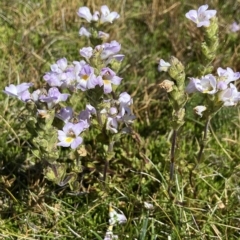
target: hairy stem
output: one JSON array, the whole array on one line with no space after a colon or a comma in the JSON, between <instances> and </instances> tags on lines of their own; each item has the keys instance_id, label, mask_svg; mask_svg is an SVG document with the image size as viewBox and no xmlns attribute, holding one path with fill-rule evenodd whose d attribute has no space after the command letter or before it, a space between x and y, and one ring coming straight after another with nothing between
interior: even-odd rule
<instances>
[{"instance_id":1,"label":"hairy stem","mask_svg":"<svg viewBox=\"0 0 240 240\"><path fill-rule=\"evenodd\" d=\"M200 162L202 157L204 148L206 144L207 137L209 125L210 123L210 119L211 119L209 115L207 118L207 120L205 124L204 131L204 135L200 145L200 149L197 157L198 164Z\"/></svg>"},{"instance_id":2,"label":"hairy stem","mask_svg":"<svg viewBox=\"0 0 240 240\"><path fill-rule=\"evenodd\" d=\"M175 156L176 143L177 135L177 131L175 128L173 131L172 142L171 146L170 161L170 181L173 181L174 176L174 172Z\"/></svg>"},{"instance_id":3,"label":"hairy stem","mask_svg":"<svg viewBox=\"0 0 240 240\"><path fill-rule=\"evenodd\" d=\"M109 161L108 157L106 157L105 162L103 177L104 185L106 181L107 172L109 167ZM112 141L110 141L108 148L107 155L109 155L113 152L113 148L114 142Z\"/></svg>"}]
</instances>

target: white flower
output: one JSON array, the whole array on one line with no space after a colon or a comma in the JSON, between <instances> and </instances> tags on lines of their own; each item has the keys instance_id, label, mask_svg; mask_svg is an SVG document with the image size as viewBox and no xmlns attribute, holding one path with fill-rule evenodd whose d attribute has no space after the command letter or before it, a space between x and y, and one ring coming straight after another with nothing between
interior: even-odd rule
<instances>
[{"instance_id":1,"label":"white flower","mask_svg":"<svg viewBox=\"0 0 240 240\"><path fill-rule=\"evenodd\" d=\"M221 80L224 80L226 83L227 84L233 81L235 81L239 79L240 77L240 72L234 72L231 68L227 67L228 68L224 69L220 67L217 70L218 76L221 77Z\"/></svg>"},{"instance_id":2,"label":"white flower","mask_svg":"<svg viewBox=\"0 0 240 240\"><path fill-rule=\"evenodd\" d=\"M103 5L101 8L101 17L100 21L103 23L106 22L110 22L111 24L114 20L119 18L121 16L116 12L110 12L110 11L108 7L109 6Z\"/></svg>"},{"instance_id":3,"label":"white flower","mask_svg":"<svg viewBox=\"0 0 240 240\"><path fill-rule=\"evenodd\" d=\"M171 65L170 63L166 62L162 59L161 59L158 66L158 71L161 72L162 71L167 72L169 68Z\"/></svg>"},{"instance_id":4,"label":"white flower","mask_svg":"<svg viewBox=\"0 0 240 240\"><path fill-rule=\"evenodd\" d=\"M126 216L122 213L117 213L110 205L109 210L109 223L112 227L113 226L117 224L122 224L126 222L127 220Z\"/></svg>"},{"instance_id":5,"label":"white flower","mask_svg":"<svg viewBox=\"0 0 240 240\"><path fill-rule=\"evenodd\" d=\"M77 13L79 17L83 18L89 22L91 22L93 19L93 17L91 13L89 8L84 6L85 7L80 7Z\"/></svg>"},{"instance_id":6,"label":"white flower","mask_svg":"<svg viewBox=\"0 0 240 240\"><path fill-rule=\"evenodd\" d=\"M198 10L191 10L187 13L185 15L187 18L191 20L197 24L197 27L201 27L204 26L208 27L210 24L209 18L210 19L214 16L215 16L217 11L215 10L206 10L208 9L208 5L207 4L199 7Z\"/></svg>"},{"instance_id":7,"label":"white flower","mask_svg":"<svg viewBox=\"0 0 240 240\"><path fill-rule=\"evenodd\" d=\"M201 117L202 117L202 112L206 110L207 108L205 106L199 105L200 106L196 106L194 109L194 112Z\"/></svg>"},{"instance_id":8,"label":"white flower","mask_svg":"<svg viewBox=\"0 0 240 240\"><path fill-rule=\"evenodd\" d=\"M149 210L152 210L154 208L153 204L146 202L144 202L144 207Z\"/></svg>"},{"instance_id":9,"label":"white flower","mask_svg":"<svg viewBox=\"0 0 240 240\"><path fill-rule=\"evenodd\" d=\"M240 31L240 24L238 24L235 22L234 22L229 26L231 27L229 27L232 32L235 32Z\"/></svg>"},{"instance_id":10,"label":"white flower","mask_svg":"<svg viewBox=\"0 0 240 240\"><path fill-rule=\"evenodd\" d=\"M194 78L189 78L190 80L189 84L187 86L185 91L189 94L192 93L196 92L200 92L209 94L213 94L217 92L217 81L215 77L211 74L209 74L204 76L200 79Z\"/></svg>"},{"instance_id":11,"label":"white flower","mask_svg":"<svg viewBox=\"0 0 240 240\"><path fill-rule=\"evenodd\" d=\"M224 106L233 106L237 104L240 99L240 92L238 92L236 86L234 84L230 84L230 87L220 92L219 93L218 95L219 101L222 101Z\"/></svg>"}]
</instances>

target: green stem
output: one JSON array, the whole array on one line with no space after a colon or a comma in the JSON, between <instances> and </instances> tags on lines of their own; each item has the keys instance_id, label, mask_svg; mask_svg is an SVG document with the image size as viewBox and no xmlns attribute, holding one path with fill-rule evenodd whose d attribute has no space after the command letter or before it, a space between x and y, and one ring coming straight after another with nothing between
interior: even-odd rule
<instances>
[{"instance_id":1,"label":"green stem","mask_svg":"<svg viewBox=\"0 0 240 240\"><path fill-rule=\"evenodd\" d=\"M177 131L175 128L173 131L172 142L171 146L170 161L170 181L173 181L174 175L174 171L175 157L176 140L177 138Z\"/></svg>"},{"instance_id":2,"label":"green stem","mask_svg":"<svg viewBox=\"0 0 240 240\"><path fill-rule=\"evenodd\" d=\"M207 139L208 130L211 118L210 116L207 116L207 120L205 124L204 131L204 135L200 145L200 149L197 157L198 164L201 161L203 153L203 151L205 147Z\"/></svg>"},{"instance_id":3,"label":"green stem","mask_svg":"<svg viewBox=\"0 0 240 240\"><path fill-rule=\"evenodd\" d=\"M103 177L104 184L105 184L107 175L107 173L109 166L109 162L108 157L106 157L105 162ZM113 147L114 143L113 141L110 141L108 148L108 150L107 154L109 153L110 155L113 151Z\"/></svg>"}]
</instances>

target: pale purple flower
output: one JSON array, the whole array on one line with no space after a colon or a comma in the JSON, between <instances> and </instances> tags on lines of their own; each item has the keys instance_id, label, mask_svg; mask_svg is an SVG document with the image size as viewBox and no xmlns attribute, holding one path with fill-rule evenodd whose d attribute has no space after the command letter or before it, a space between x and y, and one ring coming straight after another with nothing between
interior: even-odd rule
<instances>
[{"instance_id":1,"label":"pale purple flower","mask_svg":"<svg viewBox=\"0 0 240 240\"><path fill-rule=\"evenodd\" d=\"M104 84L103 80L101 76L97 76L99 77L93 77L89 79L88 84L88 89L92 89L96 87L97 86L102 87Z\"/></svg>"},{"instance_id":2,"label":"pale purple flower","mask_svg":"<svg viewBox=\"0 0 240 240\"><path fill-rule=\"evenodd\" d=\"M112 23L114 20L119 18L121 16L116 12L110 12L109 8L107 7L109 6L103 5L101 8L101 14L102 12L100 22L105 23L103 22L108 22Z\"/></svg>"},{"instance_id":3,"label":"pale purple flower","mask_svg":"<svg viewBox=\"0 0 240 240\"><path fill-rule=\"evenodd\" d=\"M70 95L71 94L67 94L63 93L63 94L59 92L58 88L54 87L53 87L49 89L48 92L47 96L42 95L42 96L39 97L39 100L43 102L46 102L48 106L49 109L53 108L56 104L62 101L66 101L67 99Z\"/></svg>"},{"instance_id":4,"label":"pale purple flower","mask_svg":"<svg viewBox=\"0 0 240 240\"><path fill-rule=\"evenodd\" d=\"M89 8L84 6L82 7L80 7L77 13L79 17L83 18L89 22L91 22L93 18L92 14L91 13Z\"/></svg>"},{"instance_id":5,"label":"pale purple flower","mask_svg":"<svg viewBox=\"0 0 240 240\"><path fill-rule=\"evenodd\" d=\"M79 35L81 36L85 36L89 38L91 35L91 34L85 27L81 27L79 31Z\"/></svg>"},{"instance_id":6,"label":"pale purple flower","mask_svg":"<svg viewBox=\"0 0 240 240\"><path fill-rule=\"evenodd\" d=\"M77 89L81 89L82 91L86 91L87 89L92 88L91 81L93 81L94 77L95 79L96 77L94 73L94 69L90 66L91 65L85 64L80 71L77 81Z\"/></svg>"},{"instance_id":7,"label":"pale purple flower","mask_svg":"<svg viewBox=\"0 0 240 240\"><path fill-rule=\"evenodd\" d=\"M73 111L71 107L64 107L66 108L61 108L61 109L57 114L56 112L56 117L60 119L66 123L70 120L72 119L73 115Z\"/></svg>"},{"instance_id":8,"label":"pale purple flower","mask_svg":"<svg viewBox=\"0 0 240 240\"><path fill-rule=\"evenodd\" d=\"M85 47L81 49L80 50L80 55L86 59L88 60L93 54L93 48L91 47Z\"/></svg>"},{"instance_id":9,"label":"pale purple flower","mask_svg":"<svg viewBox=\"0 0 240 240\"><path fill-rule=\"evenodd\" d=\"M27 90L25 91L21 94L21 100L24 102L29 102L27 101L31 100L31 95L29 91Z\"/></svg>"},{"instance_id":10,"label":"pale purple flower","mask_svg":"<svg viewBox=\"0 0 240 240\"><path fill-rule=\"evenodd\" d=\"M198 10L190 10L185 16L189 19L196 23L198 28L199 27L206 26L207 28L210 24L210 19L215 16L217 11L215 10L206 10L208 9L208 5L207 4L199 7Z\"/></svg>"},{"instance_id":11,"label":"pale purple flower","mask_svg":"<svg viewBox=\"0 0 240 240\"><path fill-rule=\"evenodd\" d=\"M122 213L117 213L116 210L111 207L110 206L109 217L109 224L113 226L117 224L122 224L127 222L127 219L125 215L121 212Z\"/></svg>"},{"instance_id":12,"label":"pale purple flower","mask_svg":"<svg viewBox=\"0 0 240 240\"><path fill-rule=\"evenodd\" d=\"M226 81L222 80L221 80L217 82L217 89L220 90L224 90L228 88L228 85Z\"/></svg>"},{"instance_id":13,"label":"pale purple flower","mask_svg":"<svg viewBox=\"0 0 240 240\"><path fill-rule=\"evenodd\" d=\"M218 93L218 97L219 101L222 101L224 106L233 106L237 104L239 102L240 98L240 91L239 93L235 85L231 83L230 82L230 87Z\"/></svg>"},{"instance_id":14,"label":"pale purple flower","mask_svg":"<svg viewBox=\"0 0 240 240\"><path fill-rule=\"evenodd\" d=\"M194 93L199 91L198 88L199 90L199 86L201 86L201 82L200 79L190 77L189 80L190 80L187 86L186 87L185 91L189 94Z\"/></svg>"},{"instance_id":15,"label":"pale purple flower","mask_svg":"<svg viewBox=\"0 0 240 240\"><path fill-rule=\"evenodd\" d=\"M51 71L46 73L43 77L46 82L52 87L67 87L69 83L73 81L74 76L73 72L74 68L72 65L69 66L66 58L61 58L63 59L59 59L55 64L51 65Z\"/></svg>"},{"instance_id":16,"label":"pale purple flower","mask_svg":"<svg viewBox=\"0 0 240 240\"><path fill-rule=\"evenodd\" d=\"M63 73L66 69L68 65L67 60L66 58L61 58L63 59L59 59L56 63L51 65L51 67L50 67L52 72L59 73Z\"/></svg>"},{"instance_id":17,"label":"pale purple flower","mask_svg":"<svg viewBox=\"0 0 240 240\"><path fill-rule=\"evenodd\" d=\"M118 42L114 40L109 43L105 43L101 45L103 50L102 49L101 55L101 59L104 60L105 60L110 57L114 55L120 51L121 47L121 46Z\"/></svg>"},{"instance_id":18,"label":"pale purple flower","mask_svg":"<svg viewBox=\"0 0 240 240\"><path fill-rule=\"evenodd\" d=\"M101 31L98 32L98 37L104 39L105 39L109 38L109 34Z\"/></svg>"},{"instance_id":19,"label":"pale purple flower","mask_svg":"<svg viewBox=\"0 0 240 240\"><path fill-rule=\"evenodd\" d=\"M58 139L60 142L56 145L58 146L67 147L71 146L72 149L75 149L82 143L83 139L79 136L80 134L84 129L84 124L86 123L80 122L76 124L74 124L69 122L64 125L63 130L58 130Z\"/></svg>"},{"instance_id":20,"label":"pale purple flower","mask_svg":"<svg viewBox=\"0 0 240 240\"><path fill-rule=\"evenodd\" d=\"M225 82L227 83L225 84L227 84L234 81L238 80L240 77L240 72L234 72L231 68L227 67L228 68L224 69L220 67L217 70L218 75L220 78L220 82L221 80Z\"/></svg>"},{"instance_id":21,"label":"pale purple flower","mask_svg":"<svg viewBox=\"0 0 240 240\"><path fill-rule=\"evenodd\" d=\"M107 118L106 129L108 130L112 133L116 133L118 132L117 128L118 130L118 122L116 118L114 117L109 117Z\"/></svg>"},{"instance_id":22,"label":"pale purple flower","mask_svg":"<svg viewBox=\"0 0 240 240\"><path fill-rule=\"evenodd\" d=\"M230 31L235 32L240 31L240 24L238 24L235 22L234 22L229 26L230 30Z\"/></svg>"},{"instance_id":23,"label":"pale purple flower","mask_svg":"<svg viewBox=\"0 0 240 240\"><path fill-rule=\"evenodd\" d=\"M136 118L135 116L132 112L131 108L128 106L132 105L133 101L131 97L128 93L124 92L122 93L121 93L118 100L119 102L119 112L117 116L118 121L120 122L124 122L127 126L132 123L134 122L132 121Z\"/></svg>"},{"instance_id":24,"label":"pale purple flower","mask_svg":"<svg viewBox=\"0 0 240 240\"><path fill-rule=\"evenodd\" d=\"M112 92L112 84L117 85L119 85L121 82L122 78L118 77L114 71L107 67L102 69L100 74L102 77L103 82L104 86L104 93L108 93Z\"/></svg>"},{"instance_id":25,"label":"pale purple flower","mask_svg":"<svg viewBox=\"0 0 240 240\"><path fill-rule=\"evenodd\" d=\"M59 79L58 74L54 72L47 72L43 77L43 78L49 85L53 87L55 86L59 87L64 83L60 80L62 79Z\"/></svg>"},{"instance_id":26,"label":"pale purple flower","mask_svg":"<svg viewBox=\"0 0 240 240\"><path fill-rule=\"evenodd\" d=\"M39 101L39 97L42 95L42 91L40 89L36 89L38 90L33 91L31 95L31 97L32 101L37 102Z\"/></svg>"},{"instance_id":27,"label":"pale purple flower","mask_svg":"<svg viewBox=\"0 0 240 240\"><path fill-rule=\"evenodd\" d=\"M158 66L158 71L161 72L162 71L167 72L169 68L171 65L170 63L166 62L162 59L161 59Z\"/></svg>"},{"instance_id":28,"label":"pale purple flower","mask_svg":"<svg viewBox=\"0 0 240 240\"><path fill-rule=\"evenodd\" d=\"M196 106L194 109L194 112L201 117L202 117L202 112L206 110L207 108L205 106L199 105L200 106Z\"/></svg>"},{"instance_id":29,"label":"pale purple flower","mask_svg":"<svg viewBox=\"0 0 240 240\"><path fill-rule=\"evenodd\" d=\"M196 92L200 92L209 94L213 94L217 92L217 81L215 77L211 74L209 74L204 76L200 79L193 78L189 78L190 80L189 84L187 86L185 91L189 94L192 93Z\"/></svg>"},{"instance_id":30,"label":"pale purple flower","mask_svg":"<svg viewBox=\"0 0 240 240\"><path fill-rule=\"evenodd\" d=\"M79 121L87 121L87 122L90 127L90 122L92 115L96 115L96 110L92 105L88 104L86 105L86 109L80 112L80 114L78 116Z\"/></svg>"},{"instance_id":31,"label":"pale purple flower","mask_svg":"<svg viewBox=\"0 0 240 240\"><path fill-rule=\"evenodd\" d=\"M29 90L27 89L33 85L32 83L21 83L21 84L14 86L16 85L10 84L9 86L5 87L5 90L3 92L10 96L15 97L23 101L24 101L26 94L29 94L24 92ZM22 99L22 95L24 98Z\"/></svg>"},{"instance_id":32,"label":"pale purple flower","mask_svg":"<svg viewBox=\"0 0 240 240\"><path fill-rule=\"evenodd\" d=\"M97 11L95 11L92 17L92 21L98 21L99 19L99 15L101 14Z\"/></svg>"}]
</instances>

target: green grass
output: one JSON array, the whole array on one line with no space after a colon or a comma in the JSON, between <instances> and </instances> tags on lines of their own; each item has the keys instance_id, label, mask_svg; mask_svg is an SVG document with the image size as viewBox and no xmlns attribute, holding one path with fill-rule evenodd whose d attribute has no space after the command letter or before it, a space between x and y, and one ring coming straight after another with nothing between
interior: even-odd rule
<instances>
[{"instance_id":1,"label":"green grass","mask_svg":"<svg viewBox=\"0 0 240 240\"><path fill-rule=\"evenodd\" d=\"M108 208L110 203L122 210L128 219L127 223L114 227L114 233L121 239L153 240L158 239L222 239L231 240L240 238L239 204L240 192L239 182L240 172L240 147L240 116L238 107L224 108L212 119L209 137L202 162L194 169L199 148L199 141L202 136L204 123L192 113L192 109L201 99L196 98L188 106L185 125L180 129L177 145L175 177L173 184L169 182L169 176L171 137L171 117L172 111L167 95L157 87L162 80L169 78L167 74L157 72L157 66L160 59L167 59L173 55L187 65L187 76L195 76L194 64L200 60L200 44L203 39L201 31L185 18L184 14L206 2L197 1L119 0L78 1L70 0L12 1L2 0L0 4L0 53L1 57L0 70L0 90L11 83L32 82L36 88L44 85L43 76L53 62L62 57L67 57L69 61L80 59L79 49L90 44L87 39L77 36L81 21L75 12L82 4L96 9L105 3L113 10L120 13L121 18L105 29L111 35L111 41L115 39L121 43L123 52L126 56L119 74L123 79L120 89L130 92L134 100L134 112L137 117L133 127L135 134L124 137L114 146L115 156L111 161L106 184L101 180L104 167L104 157L97 131L86 136L85 143L90 153L81 159L83 170L78 175L80 182L78 195L72 195L69 186L60 187L43 177L44 164L32 154L32 145L26 127L24 105L0 92L0 220L0 239L103 239L108 226ZM213 63L215 70L219 67L230 67L240 72L240 35L231 33L226 27L235 20L240 21L240 1L210 1L210 9L217 9L220 26L219 35L221 46L217 56ZM70 168L72 164L68 151L63 150L60 161ZM154 209L149 211L144 208L144 202L153 203ZM169 184L172 189L172 195L168 194ZM83 107L83 103L76 106L78 110Z\"/></svg>"}]
</instances>

